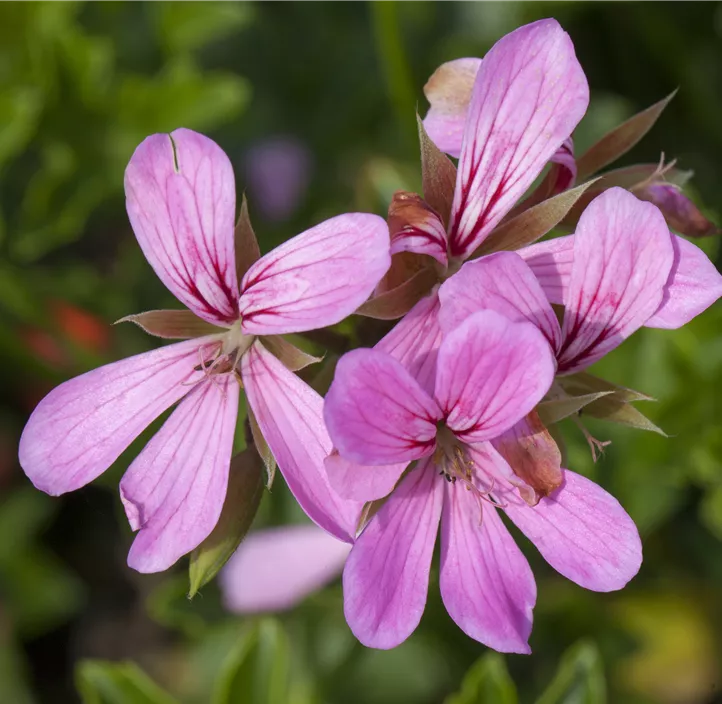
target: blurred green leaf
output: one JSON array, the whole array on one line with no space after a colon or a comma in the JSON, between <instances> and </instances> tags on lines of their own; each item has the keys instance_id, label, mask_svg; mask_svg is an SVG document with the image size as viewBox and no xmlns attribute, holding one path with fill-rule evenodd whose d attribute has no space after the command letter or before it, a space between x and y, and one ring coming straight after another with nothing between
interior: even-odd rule
<instances>
[{"instance_id":1,"label":"blurred green leaf","mask_svg":"<svg viewBox=\"0 0 722 704\"><path fill-rule=\"evenodd\" d=\"M167 2L156 5L161 38L168 52L172 54L192 50L230 34L248 24L252 17L252 8L248 2Z\"/></svg>"},{"instance_id":2,"label":"blurred green leaf","mask_svg":"<svg viewBox=\"0 0 722 704\"><path fill-rule=\"evenodd\" d=\"M537 700L536 704L606 704L606 685L601 658L595 645L589 642L583 641L571 647L564 655L554 678L546 690Z\"/></svg>"},{"instance_id":3,"label":"blurred green leaf","mask_svg":"<svg viewBox=\"0 0 722 704\"><path fill-rule=\"evenodd\" d=\"M218 523L210 535L191 553L189 571L190 587L189 598L194 597L202 587L214 578L242 541L249 529L258 510L264 487L264 474L262 460L254 448L249 448L239 455L235 456L231 462L228 486L223 508Z\"/></svg>"},{"instance_id":4,"label":"blurred green leaf","mask_svg":"<svg viewBox=\"0 0 722 704\"><path fill-rule=\"evenodd\" d=\"M175 704L175 700L154 682L134 662L109 662L94 660L84 660L79 663L76 669L76 684L84 704Z\"/></svg>"},{"instance_id":5,"label":"blurred green leaf","mask_svg":"<svg viewBox=\"0 0 722 704\"><path fill-rule=\"evenodd\" d=\"M272 619L262 619L245 632L225 662L214 692L212 700L214 704L287 704L289 695L289 660L290 656L288 639L279 622Z\"/></svg>"},{"instance_id":6,"label":"blurred green leaf","mask_svg":"<svg viewBox=\"0 0 722 704\"><path fill-rule=\"evenodd\" d=\"M503 656L495 652L490 652L477 660L466 673L462 682L460 691L447 697L444 704L516 704L518 700L516 688L507 670Z\"/></svg>"},{"instance_id":7,"label":"blurred green leaf","mask_svg":"<svg viewBox=\"0 0 722 704\"><path fill-rule=\"evenodd\" d=\"M13 156L23 151L34 134L43 104L42 95L37 88L29 86L20 86L0 91L0 167Z\"/></svg>"}]
</instances>

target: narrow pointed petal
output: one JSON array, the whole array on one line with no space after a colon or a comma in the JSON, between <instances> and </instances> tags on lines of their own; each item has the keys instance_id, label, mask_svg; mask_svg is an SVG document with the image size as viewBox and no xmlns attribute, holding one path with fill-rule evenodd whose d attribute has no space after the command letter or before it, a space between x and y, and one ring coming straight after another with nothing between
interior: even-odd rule
<instances>
[{"instance_id":1,"label":"narrow pointed petal","mask_svg":"<svg viewBox=\"0 0 722 704\"><path fill-rule=\"evenodd\" d=\"M684 239L675 235L672 239L674 251L674 262L664 292L662 303L653 316L645 322L648 327L675 329L687 323L706 309L722 296L722 277L705 253L695 245Z\"/></svg>"},{"instance_id":2,"label":"narrow pointed petal","mask_svg":"<svg viewBox=\"0 0 722 704\"><path fill-rule=\"evenodd\" d=\"M191 130L179 129L170 134L155 134L145 139L134 152L125 174L126 205L131 224L144 254L162 281L178 299L200 317L212 323L228 323L237 318L239 293L234 250L235 188L232 166L225 153L211 140Z\"/></svg>"},{"instance_id":3,"label":"narrow pointed petal","mask_svg":"<svg viewBox=\"0 0 722 704\"><path fill-rule=\"evenodd\" d=\"M439 149L456 158L460 156L465 124L475 80L482 60L478 58L462 58L447 62L438 67L424 86L424 93L431 106L423 122L427 134Z\"/></svg>"},{"instance_id":4,"label":"narrow pointed petal","mask_svg":"<svg viewBox=\"0 0 722 704\"><path fill-rule=\"evenodd\" d=\"M343 575L344 611L349 627L360 642L368 647L383 649L393 648L408 638L418 625L426 604L431 561L443 503L443 486L430 462L425 461L407 475L358 538L347 560Z\"/></svg>"},{"instance_id":5,"label":"narrow pointed petal","mask_svg":"<svg viewBox=\"0 0 722 704\"><path fill-rule=\"evenodd\" d=\"M358 349L345 354L337 364L334 380L325 399L324 416L331 439L341 455L351 461L366 465L385 465L409 462L432 453L435 446L436 424L442 415L436 403L420 386L402 364L388 354L372 349Z\"/></svg>"},{"instance_id":6,"label":"narrow pointed petal","mask_svg":"<svg viewBox=\"0 0 722 704\"><path fill-rule=\"evenodd\" d=\"M450 229L450 252L453 257L464 258L471 254L523 194L559 148L570 135L586 110L589 98L587 81L575 55L571 40L555 20L542 20L520 28L501 39L484 58L476 78L464 134Z\"/></svg>"},{"instance_id":7,"label":"narrow pointed petal","mask_svg":"<svg viewBox=\"0 0 722 704\"><path fill-rule=\"evenodd\" d=\"M226 608L235 613L252 613L287 610L291 608L341 575L342 569L351 548L351 544L340 541L313 525L298 525L255 531L246 537L219 575L219 583Z\"/></svg>"},{"instance_id":8,"label":"narrow pointed petal","mask_svg":"<svg viewBox=\"0 0 722 704\"><path fill-rule=\"evenodd\" d=\"M399 361L411 374L429 395L433 394L435 381L437 353L443 337L439 319L440 303L438 295L435 291L419 301L399 322L388 334L377 343L374 349L387 353Z\"/></svg>"},{"instance_id":9,"label":"narrow pointed petal","mask_svg":"<svg viewBox=\"0 0 722 704\"><path fill-rule=\"evenodd\" d=\"M219 519L225 497L238 409L239 385L234 375L228 374L204 381L190 392L127 470L120 484L121 497L132 529L139 530L129 552L128 565L140 572L158 572L169 568L181 557L196 548L212 531Z\"/></svg>"},{"instance_id":10,"label":"narrow pointed petal","mask_svg":"<svg viewBox=\"0 0 722 704\"><path fill-rule=\"evenodd\" d=\"M629 192L619 188L612 188L596 198L582 214L575 234L574 263L566 300L566 310L562 328L563 344L557 358L560 372L568 373L585 368L612 350L647 321L660 306L674 259L672 237L660 211L653 205L639 200Z\"/></svg>"},{"instance_id":11,"label":"narrow pointed petal","mask_svg":"<svg viewBox=\"0 0 722 704\"><path fill-rule=\"evenodd\" d=\"M63 383L42 400L31 415L20 440L19 459L26 474L37 488L54 496L80 488L102 474L149 424L192 389L192 384L203 378L203 373L193 370L200 358L209 356L213 346L208 337L177 343L104 366ZM199 348L206 350L201 356Z\"/></svg>"},{"instance_id":12,"label":"narrow pointed petal","mask_svg":"<svg viewBox=\"0 0 722 704\"><path fill-rule=\"evenodd\" d=\"M446 336L439 350L436 379L436 398L446 417L446 422L458 437L468 442L481 442L495 437L511 427L534 408L551 386L555 371L554 357L548 343L536 327L528 323L515 323L492 311L482 311L472 315Z\"/></svg>"},{"instance_id":13,"label":"narrow pointed petal","mask_svg":"<svg viewBox=\"0 0 722 704\"><path fill-rule=\"evenodd\" d=\"M532 612L536 599L536 586L530 566L499 517L495 508L486 503L482 510L472 494L459 484L447 484L441 523L441 546L440 585L443 602L452 619L468 636L498 651L527 654L531 652L527 641L532 629Z\"/></svg>"},{"instance_id":14,"label":"narrow pointed petal","mask_svg":"<svg viewBox=\"0 0 722 704\"><path fill-rule=\"evenodd\" d=\"M537 506L531 507L513 495L504 496L505 510L508 516L535 545L550 565L564 576L587 589L603 592L621 589L639 571L642 559L641 543L636 526L615 498L589 480L566 469L562 486L550 496L541 499Z\"/></svg>"},{"instance_id":15,"label":"narrow pointed petal","mask_svg":"<svg viewBox=\"0 0 722 704\"><path fill-rule=\"evenodd\" d=\"M356 502L341 500L331 489L324 467L324 461L333 448L323 421L323 399L310 387L289 370L257 341L242 358L242 380L249 404L260 429L291 491L306 514L319 526L341 540L352 542L362 505Z\"/></svg>"},{"instance_id":16,"label":"narrow pointed petal","mask_svg":"<svg viewBox=\"0 0 722 704\"><path fill-rule=\"evenodd\" d=\"M574 235L569 235L530 245L517 251L534 273L550 303L562 305L566 299L574 258Z\"/></svg>"},{"instance_id":17,"label":"narrow pointed petal","mask_svg":"<svg viewBox=\"0 0 722 704\"><path fill-rule=\"evenodd\" d=\"M253 264L243 278L240 311L243 321L243 332L247 334L271 335L305 331L335 324L354 312L370 295L390 266L389 237L386 221L374 214L354 213L334 217L287 241Z\"/></svg>"},{"instance_id":18,"label":"narrow pointed petal","mask_svg":"<svg viewBox=\"0 0 722 704\"><path fill-rule=\"evenodd\" d=\"M349 461L335 451L325 459L325 468L332 488L341 498L366 502L382 498L391 493L408 464L407 462L391 465L380 465L374 466L357 464Z\"/></svg>"},{"instance_id":19,"label":"narrow pointed petal","mask_svg":"<svg viewBox=\"0 0 722 704\"><path fill-rule=\"evenodd\" d=\"M447 266L446 237L445 227L438 214L417 194L404 191L399 191L394 194L388 213L388 223L391 240L391 255L405 251L428 255L435 259L443 266Z\"/></svg>"},{"instance_id":20,"label":"narrow pointed petal","mask_svg":"<svg viewBox=\"0 0 722 704\"><path fill-rule=\"evenodd\" d=\"M535 275L519 255L512 252L499 252L464 264L458 272L443 283L439 290L441 305L440 321L443 330L451 331L472 314L481 310L493 310L514 322L531 322L542 332L555 352L561 342L561 330L556 316Z\"/></svg>"}]
</instances>

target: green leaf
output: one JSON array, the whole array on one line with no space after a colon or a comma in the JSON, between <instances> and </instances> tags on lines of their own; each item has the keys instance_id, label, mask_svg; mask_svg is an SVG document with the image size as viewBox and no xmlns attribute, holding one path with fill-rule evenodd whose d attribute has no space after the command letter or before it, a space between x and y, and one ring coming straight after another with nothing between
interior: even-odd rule
<instances>
[{"instance_id":1,"label":"green leaf","mask_svg":"<svg viewBox=\"0 0 722 704\"><path fill-rule=\"evenodd\" d=\"M43 105L43 100L39 90L33 87L25 86L18 86L17 88L5 89L0 94L0 166L15 155L23 151L35 132L40 116Z\"/></svg>"},{"instance_id":2,"label":"green leaf","mask_svg":"<svg viewBox=\"0 0 722 704\"><path fill-rule=\"evenodd\" d=\"M262 462L254 448L250 448L233 458L231 463L227 493L221 515L217 524L212 532L191 554L189 570L190 585L189 598L195 596L200 588L211 581L231 556L246 535L258 510L264 487L264 476Z\"/></svg>"},{"instance_id":3,"label":"green leaf","mask_svg":"<svg viewBox=\"0 0 722 704\"><path fill-rule=\"evenodd\" d=\"M245 26L252 18L252 7L247 3L231 3L169 2L156 5L161 37L169 54L192 50L219 39Z\"/></svg>"},{"instance_id":4,"label":"green leaf","mask_svg":"<svg viewBox=\"0 0 722 704\"><path fill-rule=\"evenodd\" d=\"M538 699L536 704L606 704L606 685L601 658L597 649L593 643L582 641L571 647L564 655L554 678L546 690Z\"/></svg>"},{"instance_id":5,"label":"green leaf","mask_svg":"<svg viewBox=\"0 0 722 704\"><path fill-rule=\"evenodd\" d=\"M164 691L133 662L121 662L117 663L95 660L84 660L79 663L76 670L76 685L84 704L175 704L176 700Z\"/></svg>"},{"instance_id":6,"label":"green leaf","mask_svg":"<svg viewBox=\"0 0 722 704\"><path fill-rule=\"evenodd\" d=\"M289 689L289 645L287 637L278 621L271 619L262 619L244 633L234 649L228 654L215 688L212 704L287 704Z\"/></svg>"},{"instance_id":7,"label":"green leaf","mask_svg":"<svg viewBox=\"0 0 722 704\"><path fill-rule=\"evenodd\" d=\"M495 652L490 652L477 660L470 668L465 675L459 692L451 695L445 700L445 704L516 704L518 700L515 686L507 670L503 656Z\"/></svg>"}]
</instances>

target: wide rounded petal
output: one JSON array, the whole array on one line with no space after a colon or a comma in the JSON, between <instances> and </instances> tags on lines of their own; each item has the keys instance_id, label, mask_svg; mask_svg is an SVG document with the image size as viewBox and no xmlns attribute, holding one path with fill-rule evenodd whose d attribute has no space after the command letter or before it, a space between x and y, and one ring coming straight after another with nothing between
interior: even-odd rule
<instances>
[{"instance_id":1,"label":"wide rounded petal","mask_svg":"<svg viewBox=\"0 0 722 704\"><path fill-rule=\"evenodd\" d=\"M648 327L673 329L681 327L705 310L722 296L722 277L705 253L695 245L679 236L673 235L674 261L664 292L662 303L653 316L645 322Z\"/></svg>"},{"instance_id":2,"label":"wide rounded petal","mask_svg":"<svg viewBox=\"0 0 722 704\"><path fill-rule=\"evenodd\" d=\"M309 386L291 372L257 341L242 358L242 379L248 401L262 433L291 491L306 514L319 526L341 540L348 542L353 540L362 504L341 499L330 487L323 462L333 449L323 421L323 399Z\"/></svg>"},{"instance_id":3,"label":"wide rounded petal","mask_svg":"<svg viewBox=\"0 0 722 704\"><path fill-rule=\"evenodd\" d=\"M201 318L213 323L232 323L238 316L238 286L234 246L235 186L232 167L228 158L219 146L205 136L187 129L179 129L170 134L155 134L145 139L134 152L125 173L126 206L131 224L145 256L161 280L177 298Z\"/></svg>"},{"instance_id":4,"label":"wide rounded petal","mask_svg":"<svg viewBox=\"0 0 722 704\"><path fill-rule=\"evenodd\" d=\"M560 343L561 331L557 318L536 277L520 256L513 252L498 252L464 264L458 272L447 280L439 289L441 308L440 322L443 330L451 331L472 314L481 310L493 310L514 322L528 321L538 327L555 351Z\"/></svg>"},{"instance_id":5,"label":"wide rounded petal","mask_svg":"<svg viewBox=\"0 0 722 704\"><path fill-rule=\"evenodd\" d=\"M442 599L450 616L467 635L500 652L530 653L528 639L532 629L532 612L536 599L536 586L530 566L499 517L495 508L485 503L482 508L469 490L460 484L447 484L441 526L441 549L440 584Z\"/></svg>"},{"instance_id":6,"label":"wide rounded petal","mask_svg":"<svg viewBox=\"0 0 722 704\"><path fill-rule=\"evenodd\" d=\"M334 378L325 400L324 417L331 439L341 455L351 461L367 465L384 465L409 462L431 453L435 446L436 424L442 417L436 402L425 392L406 369L393 357L373 349L358 349L344 355L337 364Z\"/></svg>"},{"instance_id":7,"label":"wide rounded petal","mask_svg":"<svg viewBox=\"0 0 722 704\"><path fill-rule=\"evenodd\" d=\"M247 334L272 335L305 331L335 324L354 312L370 295L390 266L391 260L388 228L385 221L375 214L351 213L332 218L287 241L253 264L243 278L240 304L243 332Z\"/></svg>"},{"instance_id":8,"label":"wide rounded petal","mask_svg":"<svg viewBox=\"0 0 722 704\"><path fill-rule=\"evenodd\" d=\"M470 316L446 337L441 345L438 355L435 396L445 414L447 423L457 436L468 442L480 442L496 437L516 423L534 408L551 386L555 371L554 357L547 341L536 327L526 322L515 323L493 311L481 311Z\"/></svg>"},{"instance_id":9,"label":"wide rounded petal","mask_svg":"<svg viewBox=\"0 0 722 704\"><path fill-rule=\"evenodd\" d=\"M213 338L200 338L170 345L98 368L66 382L51 391L37 406L24 429L19 446L20 465L36 487L54 496L80 488L104 472L151 422L191 390L193 383L203 378L202 373L194 370L201 356L200 349L210 350Z\"/></svg>"},{"instance_id":10,"label":"wide rounded petal","mask_svg":"<svg viewBox=\"0 0 722 704\"><path fill-rule=\"evenodd\" d=\"M460 155L468 109L477 73L482 62L480 58L462 58L447 62L438 67L424 87L424 93L431 106L423 122L427 134L439 149L456 158Z\"/></svg>"},{"instance_id":11,"label":"wide rounded petal","mask_svg":"<svg viewBox=\"0 0 722 704\"><path fill-rule=\"evenodd\" d=\"M428 394L433 395L435 380L437 353L443 337L439 319L440 305L438 294L434 291L419 301L396 325L393 329L376 344L374 349L387 353L396 359L405 367Z\"/></svg>"},{"instance_id":12,"label":"wide rounded petal","mask_svg":"<svg viewBox=\"0 0 722 704\"><path fill-rule=\"evenodd\" d=\"M565 304L566 309L562 329L563 342L558 357L559 372L570 373L585 368L612 350L647 321L660 306L674 259L672 236L659 209L650 203L641 201L627 191L616 187L607 190L591 202L580 218L574 238L574 262Z\"/></svg>"},{"instance_id":13,"label":"wide rounded petal","mask_svg":"<svg viewBox=\"0 0 722 704\"><path fill-rule=\"evenodd\" d=\"M462 259L472 253L523 194L577 125L587 108L589 97L587 81L575 55L571 39L555 20L546 19L521 27L499 40L483 59L474 85L460 158L452 213L449 242L451 256Z\"/></svg>"},{"instance_id":14,"label":"wide rounded petal","mask_svg":"<svg viewBox=\"0 0 722 704\"><path fill-rule=\"evenodd\" d=\"M408 638L418 625L426 604L430 568L443 500L443 484L429 461L425 461L407 475L358 538L347 560L343 575L344 611L349 627L360 642L369 647L384 649L394 648Z\"/></svg>"},{"instance_id":15,"label":"wide rounded petal","mask_svg":"<svg viewBox=\"0 0 722 704\"><path fill-rule=\"evenodd\" d=\"M342 569L351 548L350 544L338 540L314 525L294 525L255 531L246 537L220 573L219 582L225 607L234 613L252 613L287 610L295 606L308 596L341 575Z\"/></svg>"},{"instance_id":16,"label":"wide rounded petal","mask_svg":"<svg viewBox=\"0 0 722 704\"><path fill-rule=\"evenodd\" d=\"M406 462L398 464L370 466L353 463L343 457L335 451L325 459L325 467L331 487L342 498L358 501L369 502L386 496L392 491L408 464Z\"/></svg>"},{"instance_id":17,"label":"wide rounded petal","mask_svg":"<svg viewBox=\"0 0 722 704\"><path fill-rule=\"evenodd\" d=\"M132 529L139 530L129 552L128 565L141 572L157 572L167 569L181 557L194 549L210 534L219 519L225 497L238 409L239 383L233 374L207 379L191 391L130 466L120 484L121 497Z\"/></svg>"},{"instance_id":18,"label":"wide rounded petal","mask_svg":"<svg viewBox=\"0 0 722 704\"><path fill-rule=\"evenodd\" d=\"M565 303L574 260L574 235L569 235L533 244L518 250L517 254L522 257L535 275L545 294L550 303L561 305Z\"/></svg>"},{"instance_id":19,"label":"wide rounded petal","mask_svg":"<svg viewBox=\"0 0 722 704\"><path fill-rule=\"evenodd\" d=\"M549 496L541 499L536 506L530 507L511 492L503 497L506 514L536 546L548 563L564 576L587 589L603 592L621 589L635 576L641 566L642 550L638 532L632 520L616 499L593 482L566 469L562 486Z\"/></svg>"}]
</instances>

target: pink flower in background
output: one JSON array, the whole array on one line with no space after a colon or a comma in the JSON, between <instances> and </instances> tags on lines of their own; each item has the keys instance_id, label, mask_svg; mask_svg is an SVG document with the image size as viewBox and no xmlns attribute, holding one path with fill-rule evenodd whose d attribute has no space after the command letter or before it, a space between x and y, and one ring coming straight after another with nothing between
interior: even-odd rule
<instances>
[{"instance_id":1,"label":"pink flower in background","mask_svg":"<svg viewBox=\"0 0 722 704\"><path fill-rule=\"evenodd\" d=\"M390 265L386 222L372 214L351 214L335 217L295 237L253 263L239 282L234 241L235 191L232 167L226 155L211 139L182 128L169 135L151 135L136 149L125 175L128 214L140 246L161 280L190 311L153 312L133 317L145 321L155 316L166 321L166 337L195 337L101 367L62 384L38 404L23 432L19 453L22 468L38 488L55 496L82 487L103 473L151 422L179 401L178 406L129 467L119 486L130 526L139 531L128 556L129 565L142 572L164 570L206 538L217 522L225 498L241 381L256 420L290 488L307 514L319 525L343 540L352 540L359 505L338 499L330 489L322 465L331 445L322 421L322 398L283 365L264 345L265 338L335 324L354 311L369 295ZM177 321L176 329L168 330L168 320Z\"/></svg>"},{"instance_id":2,"label":"pink flower in background","mask_svg":"<svg viewBox=\"0 0 722 704\"><path fill-rule=\"evenodd\" d=\"M349 543L340 541L313 525L294 525L255 531L248 535L220 573L220 585L224 603L229 610L238 613L251 613L286 610L295 606L312 593L320 589L340 575L351 548Z\"/></svg>"},{"instance_id":3,"label":"pink flower in background","mask_svg":"<svg viewBox=\"0 0 722 704\"><path fill-rule=\"evenodd\" d=\"M517 494L523 483L489 442L526 416L549 389L556 369L548 340L530 323L515 323L489 310L472 315L447 335L439 347L433 394L428 393L397 360L377 350L355 350L340 359L324 410L329 433L342 458L363 465L353 473L362 488L374 472L392 475L399 483L357 539L346 564L343 577L346 619L355 635L367 646L390 649L405 640L418 625L426 602L430 565L438 528L441 521L441 555L440 582L442 598L451 617L470 636L500 651L527 652L536 590L531 570L498 516L500 506L559 572L586 588L603 591L621 588L639 569L642 551L635 525L614 498L585 478L565 470L562 487L532 508ZM404 474L407 464L417 462ZM326 466L333 473L333 461Z\"/></svg>"},{"instance_id":4,"label":"pink flower in background","mask_svg":"<svg viewBox=\"0 0 722 704\"><path fill-rule=\"evenodd\" d=\"M290 136L281 136L256 142L250 147L245 156L245 170L249 194L252 201L266 220L282 222L289 219L300 205L308 187L312 165L312 159L309 149L299 140Z\"/></svg>"}]
</instances>

